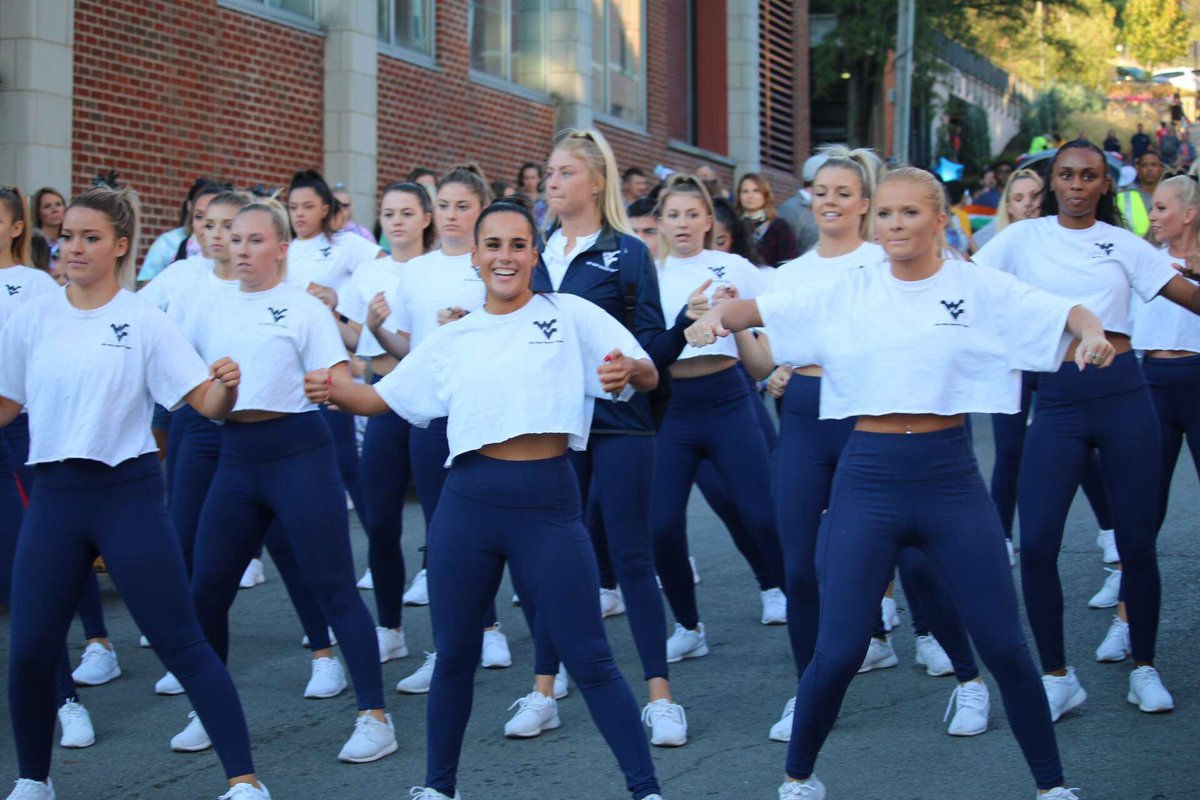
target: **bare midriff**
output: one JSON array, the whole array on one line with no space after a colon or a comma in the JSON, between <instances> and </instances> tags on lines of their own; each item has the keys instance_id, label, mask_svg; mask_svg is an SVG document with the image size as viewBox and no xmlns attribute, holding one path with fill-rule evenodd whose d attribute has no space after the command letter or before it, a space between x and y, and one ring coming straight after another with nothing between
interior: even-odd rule
<instances>
[{"instance_id":1,"label":"bare midriff","mask_svg":"<svg viewBox=\"0 0 1200 800\"><path fill-rule=\"evenodd\" d=\"M529 461L549 459L561 456L566 452L568 445L568 436L564 433L539 433L537 434L524 434L502 442L485 445L479 449L479 453L490 458L508 461Z\"/></svg>"},{"instance_id":2,"label":"bare midriff","mask_svg":"<svg viewBox=\"0 0 1200 800\"><path fill-rule=\"evenodd\" d=\"M1146 358L1163 359L1175 359L1192 357L1200 354L1194 351L1178 350L1148 350L1145 354Z\"/></svg>"},{"instance_id":3,"label":"bare midriff","mask_svg":"<svg viewBox=\"0 0 1200 800\"><path fill-rule=\"evenodd\" d=\"M1113 347L1118 355L1130 351L1132 348L1130 337L1124 334L1105 331L1105 336ZM1077 348L1080 343L1080 339L1073 339L1064 358L1064 363L1074 362L1075 354Z\"/></svg>"},{"instance_id":4,"label":"bare midriff","mask_svg":"<svg viewBox=\"0 0 1200 800\"><path fill-rule=\"evenodd\" d=\"M802 376L819 378L823 376L823 369L818 365L806 365L808 366L794 367L793 370L793 374Z\"/></svg>"},{"instance_id":5,"label":"bare midriff","mask_svg":"<svg viewBox=\"0 0 1200 800\"><path fill-rule=\"evenodd\" d=\"M287 414L278 412L248 409L250 410L233 411L228 418L231 421L239 423L254 423L267 421L287 416Z\"/></svg>"},{"instance_id":6,"label":"bare midriff","mask_svg":"<svg viewBox=\"0 0 1200 800\"><path fill-rule=\"evenodd\" d=\"M876 416L861 416L856 419L855 430L874 433L897 434L908 434L929 433L962 426L965 420L965 414L947 415L925 414L902 414L898 413Z\"/></svg>"},{"instance_id":7,"label":"bare midriff","mask_svg":"<svg viewBox=\"0 0 1200 800\"><path fill-rule=\"evenodd\" d=\"M738 359L723 355L704 355L677 361L670 366L670 373L672 377L682 379L703 377L714 374L732 367L737 363Z\"/></svg>"}]
</instances>

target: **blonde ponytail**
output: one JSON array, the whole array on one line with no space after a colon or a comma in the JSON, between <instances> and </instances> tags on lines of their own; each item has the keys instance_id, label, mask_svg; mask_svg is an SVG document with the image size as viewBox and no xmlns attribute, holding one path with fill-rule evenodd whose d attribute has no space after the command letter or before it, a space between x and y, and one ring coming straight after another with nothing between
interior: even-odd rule
<instances>
[{"instance_id":1,"label":"blonde ponytail","mask_svg":"<svg viewBox=\"0 0 1200 800\"><path fill-rule=\"evenodd\" d=\"M68 208L85 208L104 214L114 228L116 239L126 238L128 244L127 251L116 266L116 278L121 287L132 291L136 285L136 267L139 245L141 206L139 195L130 188L114 189L105 186L99 186L84 191L71 202Z\"/></svg>"},{"instance_id":2,"label":"blonde ponytail","mask_svg":"<svg viewBox=\"0 0 1200 800\"><path fill-rule=\"evenodd\" d=\"M856 174L860 181L862 197L870 201L868 208L860 222L860 237L865 241L874 241L874 209L873 200L876 188L881 178L886 172L886 167L881 159L872 150L865 148L850 149L841 145L832 145L820 149L819 153L828 157L826 161L819 167L814 177L827 169L834 168L847 170Z\"/></svg>"},{"instance_id":3,"label":"blonde ponytail","mask_svg":"<svg viewBox=\"0 0 1200 800\"><path fill-rule=\"evenodd\" d=\"M595 129L568 129L559 133L555 141L554 149L569 152L578 156L587 164L592 175L602 177L603 183L599 207L602 223L620 234L633 235L620 190L620 179L614 154L602 133Z\"/></svg>"}]
</instances>

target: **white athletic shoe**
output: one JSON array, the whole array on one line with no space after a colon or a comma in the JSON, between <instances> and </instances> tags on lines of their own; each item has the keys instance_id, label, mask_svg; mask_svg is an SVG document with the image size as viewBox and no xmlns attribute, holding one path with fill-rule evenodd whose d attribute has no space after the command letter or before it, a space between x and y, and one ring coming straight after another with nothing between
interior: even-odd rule
<instances>
[{"instance_id":1,"label":"white athletic shoe","mask_svg":"<svg viewBox=\"0 0 1200 800\"><path fill-rule=\"evenodd\" d=\"M1056 787L1043 794L1039 792L1035 800L1081 800L1075 792L1081 791L1077 788Z\"/></svg>"},{"instance_id":2,"label":"white athletic shoe","mask_svg":"<svg viewBox=\"0 0 1200 800\"><path fill-rule=\"evenodd\" d=\"M511 705L508 710L517 709L516 714L504 725L504 736L511 738L532 738L547 730L557 729L561 724L557 711L557 701L534 690L528 695L520 698Z\"/></svg>"},{"instance_id":3,"label":"white athletic shoe","mask_svg":"<svg viewBox=\"0 0 1200 800\"><path fill-rule=\"evenodd\" d=\"M311 659L311 676L304 692L304 697L310 699L323 699L335 697L347 688L347 681L344 670L337 657Z\"/></svg>"},{"instance_id":4,"label":"white athletic shoe","mask_svg":"<svg viewBox=\"0 0 1200 800\"><path fill-rule=\"evenodd\" d=\"M376 627L377 639L380 657L380 663L386 663L391 660L408 657L408 650L403 630L397 631L384 627Z\"/></svg>"},{"instance_id":5,"label":"white athletic shoe","mask_svg":"<svg viewBox=\"0 0 1200 800\"><path fill-rule=\"evenodd\" d=\"M423 664L413 673L397 683L396 690L401 693L410 694L424 694L429 692L436 660L436 653L426 652Z\"/></svg>"},{"instance_id":6,"label":"white athletic shoe","mask_svg":"<svg viewBox=\"0 0 1200 800\"><path fill-rule=\"evenodd\" d=\"M560 664L559 669L555 677L553 689L554 697L557 701L564 698L569 694L569 687L568 674L564 665Z\"/></svg>"},{"instance_id":7,"label":"white athletic shoe","mask_svg":"<svg viewBox=\"0 0 1200 800\"><path fill-rule=\"evenodd\" d=\"M778 791L778 800L826 800L826 789L819 779L814 774L804 781L800 782L789 781L782 784Z\"/></svg>"},{"instance_id":8,"label":"white athletic shoe","mask_svg":"<svg viewBox=\"0 0 1200 800\"><path fill-rule=\"evenodd\" d=\"M1173 698L1162 683L1160 675L1154 667L1148 666L1142 666L1134 669L1130 675L1130 686L1127 698L1129 703L1137 705L1141 711L1148 713L1163 713L1172 711L1174 707Z\"/></svg>"},{"instance_id":9,"label":"white athletic shoe","mask_svg":"<svg viewBox=\"0 0 1200 800\"><path fill-rule=\"evenodd\" d=\"M498 621L494 627L483 631L483 640L481 660L481 667L488 669L496 669L507 668L512 665L512 658L507 639L500 629L501 625Z\"/></svg>"},{"instance_id":10,"label":"white athletic shoe","mask_svg":"<svg viewBox=\"0 0 1200 800\"><path fill-rule=\"evenodd\" d=\"M973 736L981 734L987 730L990 707L989 691L982 681L972 681L957 686L953 691L942 722L950 718L951 710L957 707L948 727L948 734L954 736Z\"/></svg>"},{"instance_id":11,"label":"white athletic shoe","mask_svg":"<svg viewBox=\"0 0 1200 800\"><path fill-rule=\"evenodd\" d=\"M115 651L111 646L107 647L97 642L93 642L87 646L83 652L80 664L72 673L72 678L77 685L90 686L98 686L103 685L121 676L122 672Z\"/></svg>"},{"instance_id":12,"label":"white athletic shoe","mask_svg":"<svg viewBox=\"0 0 1200 800\"><path fill-rule=\"evenodd\" d=\"M12 791L8 796L6 800L57 800L51 781L48 777L45 782L23 779L17 780Z\"/></svg>"},{"instance_id":13,"label":"white athletic shoe","mask_svg":"<svg viewBox=\"0 0 1200 800\"><path fill-rule=\"evenodd\" d=\"M950 659L943 648L933 635L929 634L917 637L915 661L917 665L924 666L927 675L934 677L940 677L954 674L954 668Z\"/></svg>"},{"instance_id":14,"label":"white athletic shoe","mask_svg":"<svg viewBox=\"0 0 1200 800\"><path fill-rule=\"evenodd\" d=\"M512 596L511 603L514 607L518 607L522 604L518 594L514 593Z\"/></svg>"},{"instance_id":15,"label":"white athletic shoe","mask_svg":"<svg viewBox=\"0 0 1200 800\"><path fill-rule=\"evenodd\" d=\"M694 584L696 585L700 584L701 580L697 567L697 563L695 557L689 555L688 559L692 574Z\"/></svg>"},{"instance_id":16,"label":"white athletic shoe","mask_svg":"<svg viewBox=\"0 0 1200 800\"><path fill-rule=\"evenodd\" d=\"M368 568L357 582L356 587L361 590L374 590L373 576L370 568Z\"/></svg>"},{"instance_id":17,"label":"white athletic shoe","mask_svg":"<svg viewBox=\"0 0 1200 800\"><path fill-rule=\"evenodd\" d=\"M211 747L212 743L203 725L195 711L190 711L189 716L189 721L184 730L171 739L170 744L171 749L176 752L200 752Z\"/></svg>"},{"instance_id":18,"label":"white athletic shoe","mask_svg":"<svg viewBox=\"0 0 1200 800\"><path fill-rule=\"evenodd\" d=\"M150 643L148 639L145 635L140 635L139 640L139 646L142 648L149 648L151 647Z\"/></svg>"},{"instance_id":19,"label":"white athletic shoe","mask_svg":"<svg viewBox=\"0 0 1200 800\"><path fill-rule=\"evenodd\" d=\"M184 687L172 673L168 671L155 685L155 693L164 696L173 696L183 694L185 691Z\"/></svg>"},{"instance_id":20,"label":"white athletic shoe","mask_svg":"<svg viewBox=\"0 0 1200 800\"><path fill-rule=\"evenodd\" d=\"M796 698L792 697L786 704L780 719L771 728L769 734L769 740L780 742L790 742L790 738L792 731Z\"/></svg>"},{"instance_id":21,"label":"white athletic shoe","mask_svg":"<svg viewBox=\"0 0 1200 800\"><path fill-rule=\"evenodd\" d=\"M1112 608L1118 606L1122 575L1122 571L1106 567L1105 569L1109 574L1101 588L1088 602L1088 607L1096 609Z\"/></svg>"},{"instance_id":22,"label":"white athletic shoe","mask_svg":"<svg viewBox=\"0 0 1200 800\"><path fill-rule=\"evenodd\" d=\"M643 709L642 722L651 728L650 743L655 746L666 747L677 747L687 743L687 723L685 711L681 705L673 703L664 698L647 704Z\"/></svg>"},{"instance_id":23,"label":"white athletic shoe","mask_svg":"<svg viewBox=\"0 0 1200 800\"><path fill-rule=\"evenodd\" d=\"M271 796L266 786L260 781L258 786L256 787L248 783L239 783L229 788L226 794L219 796L217 800L270 800Z\"/></svg>"},{"instance_id":24,"label":"white athletic shoe","mask_svg":"<svg viewBox=\"0 0 1200 800\"><path fill-rule=\"evenodd\" d=\"M457 790L453 798L431 788L427 787L411 787L409 796L414 800L462 800L461 795Z\"/></svg>"},{"instance_id":25,"label":"white athletic shoe","mask_svg":"<svg viewBox=\"0 0 1200 800\"><path fill-rule=\"evenodd\" d=\"M602 618L605 618L626 613L626 608L620 588L614 589L601 588L599 592L600 605Z\"/></svg>"},{"instance_id":26,"label":"white athletic shoe","mask_svg":"<svg viewBox=\"0 0 1200 800\"><path fill-rule=\"evenodd\" d=\"M265 578L262 559L252 558L248 564L239 583L239 588L244 589L248 589L253 588L265 582Z\"/></svg>"},{"instance_id":27,"label":"white athletic shoe","mask_svg":"<svg viewBox=\"0 0 1200 800\"><path fill-rule=\"evenodd\" d=\"M346 763L369 763L380 759L397 751L398 747L393 724L390 715L385 715L386 723L379 721L369 714L362 714L356 718L354 731L338 755L339 760Z\"/></svg>"},{"instance_id":28,"label":"white athletic shoe","mask_svg":"<svg viewBox=\"0 0 1200 800\"><path fill-rule=\"evenodd\" d=\"M782 625L787 623L787 597L780 588L773 588L760 593L762 610L761 623L765 625Z\"/></svg>"},{"instance_id":29,"label":"white athletic shoe","mask_svg":"<svg viewBox=\"0 0 1200 800\"><path fill-rule=\"evenodd\" d=\"M1006 539L1006 546L1010 567L1016 567L1018 563L1014 546L1011 539Z\"/></svg>"},{"instance_id":30,"label":"white athletic shoe","mask_svg":"<svg viewBox=\"0 0 1200 800\"><path fill-rule=\"evenodd\" d=\"M894 598L885 596L881 599L881 617L884 629L888 632L899 626L900 622L897 608L897 604Z\"/></svg>"},{"instance_id":31,"label":"white athletic shoe","mask_svg":"<svg viewBox=\"0 0 1200 800\"><path fill-rule=\"evenodd\" d=\"M95 742L95 731L88 712L84 706L73 700L68 700L58 711L58 718L62 731L60 746L73 749L91 747Z\"/></svg>"},{"instance_id":32,"label":"white athletic shoe","mask_svg":"<svg viewBox=\"0 0 1200 800\"><path fill-rule=\"evenodd\" d=\"M1120 559L1115 540L1115 532L1109 528L1109 530L1101 529L1098 533L1096 541L1097 544L1103 552L1103 563L1118 563Z\"/></svg>"},{"instance_id":33,"label":"white athletic shoe","mask_svg":"<svg viewBox=\"0 0 1200 800\"><path fill-rule=\"evenodd\" d=\"M336 646L338 643L336 636L331 627L327 628L327 633L330 643L330 647ZM301 644L302 647L307 648L310 646L310 639L307 634L302 637Z\"/></svg>"},{"instance_id":34,"label":"white athletic shoe","mask_svg":"<svg viewBox=\"0 0 1200 800\"><path fill-rule=\"evenodd\" d=\"M427 582L427 570L421 569L414 577L408 589L404 593L402 597L403 604L407 606L427 606L429 603L429 598Z\"/></svg>"},{"instance_id":35,"label":"white athletic shoe","mask_svg":"<svg viewBox=\"0 0 1200 800\"><path fill-rule=\"evenodd\" d=\"M1095 653L1096 661L1103 663L1116 663L1124 661L1129 655L1131 651L1131 646L1128 623L1114 616L1113 620L1104 638Z\"/></svg>"},{"instance_id":36,"label":"white athletic shoe","mask_svg":"<svg viewBox=\"0 0 1200 800\"><path fill-rule=\"evenodd\" d=\"M858 673L860 674L879 669L891 668L898 665L899 660L891 641L890 635L886 641L871 637L868 649Z\"/></svg>"},{"instance_id":37,"label":"white athletic shoe","mask_svg":"<svg viewBox=\"0 0 1200 800\"><path fill-rule=\"evenodd\" d=\"M1067 667L1067 675L1063 676L1043 675L1042 680L1049 706L1052 722L1057 722L1067 712L1081 705L1087 698L1087 694L1078 679L1073 667Z\"/></svg>"},{"instance_id":38,"label":"white athletic shoe","mask_svg":"<svg viewBox=\"0 0 1200 800\"><path fill-rule=\"evenodd\" d=\"M693 631L685 628L676 622L673 634L668 639L666 645L668 663L676 663L685 659L702 657L708 655L709 650L706 640L705 625L699 622L697 630Z\"/></svg>"}]
</instances>

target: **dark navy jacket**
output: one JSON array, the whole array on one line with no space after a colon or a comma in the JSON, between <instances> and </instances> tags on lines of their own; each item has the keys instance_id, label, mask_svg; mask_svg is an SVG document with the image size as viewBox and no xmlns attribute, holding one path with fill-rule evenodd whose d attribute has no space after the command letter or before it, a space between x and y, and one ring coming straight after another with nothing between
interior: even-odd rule
<instances>
[{"instance_id":1,"label":"dark navy jacket","mask_svg":"<svg viewBox=\"0 0 1200 800\"><path fill-rule=\"evenodd\" d=\"M682 307L668 330L664 321L655 266L644 243L634 235L620 234L605 225L591 247L573 256L558 291L582 297L601 307L623 325L627 325L626 304L626 286L622 285L622 275L636 278L633 334L652 359L662 379L666 378L667 369L678 357L686 343L683 332L691 322ZM596 400L592 432L653 435L655 431L647 395L638 392L629 402L616 403L606 400ZM541 292L554 292L547 267L540 259L533 276L532 289Z\"/></svg>"}]
</instances>

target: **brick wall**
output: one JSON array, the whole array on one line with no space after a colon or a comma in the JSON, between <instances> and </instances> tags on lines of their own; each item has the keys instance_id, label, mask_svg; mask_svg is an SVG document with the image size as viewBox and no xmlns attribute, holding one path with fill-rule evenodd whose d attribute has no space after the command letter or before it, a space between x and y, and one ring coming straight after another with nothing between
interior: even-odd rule
<instances>
[{"instance_id":1,"label":"brick wall","mask_svg":"<svg viewBox=\"0 0 1200 800\"><path fill-rule=\"evenodd\" d=\"M321 166L323 149L323 38L218 6L215 0L77 0L75 22L75 41L72 194L84 190L98 170L118 169L122 184L138 189L144 207L143 248L159 233L177 225L179 204L195 177L212 174L244 184L284 184L299 166Z\"/></svg>"}]
</instances>

